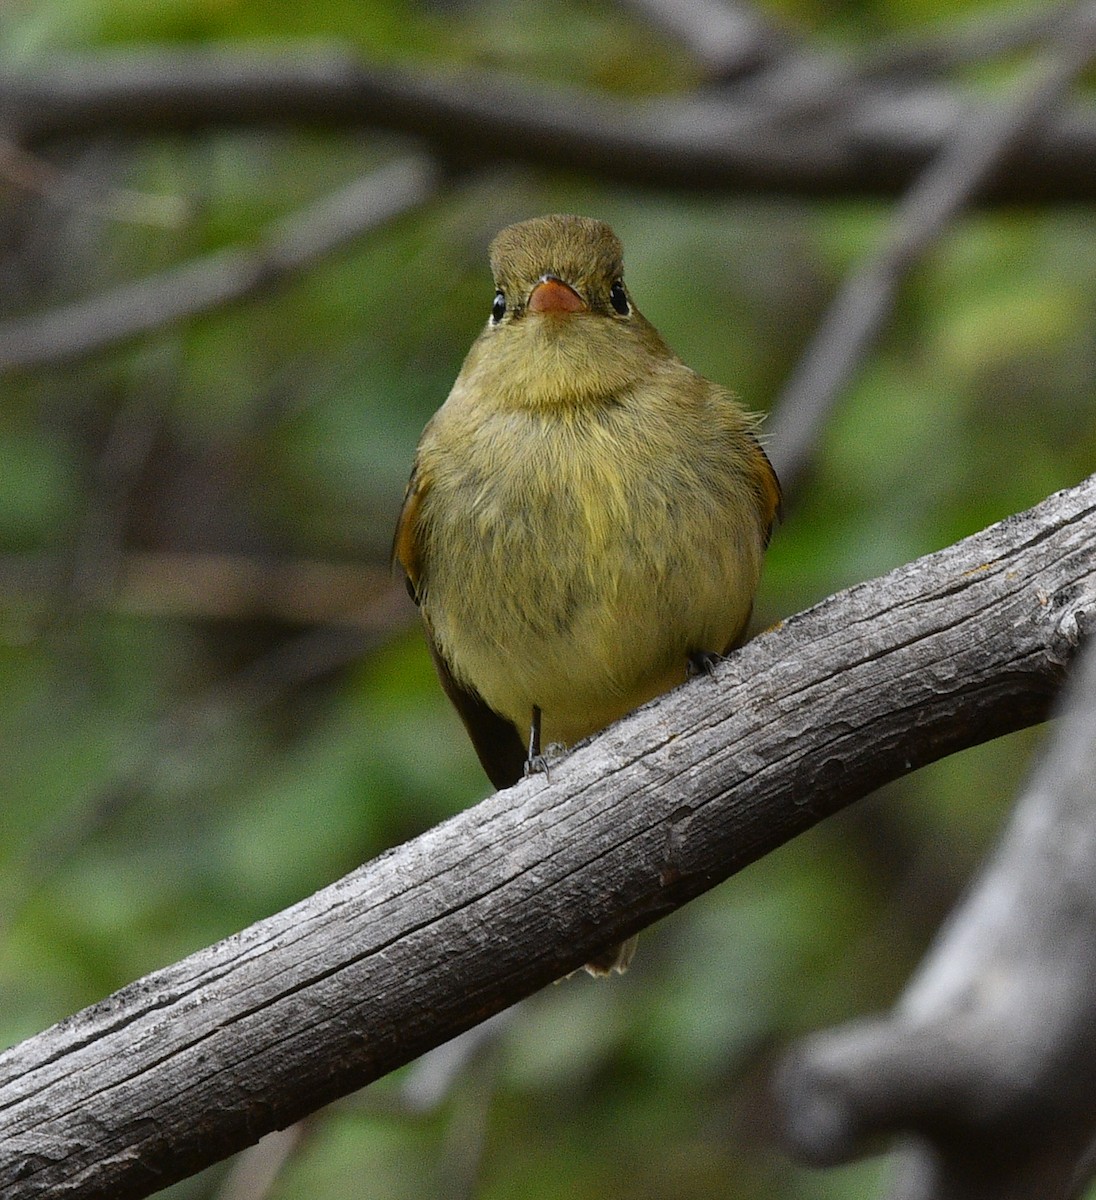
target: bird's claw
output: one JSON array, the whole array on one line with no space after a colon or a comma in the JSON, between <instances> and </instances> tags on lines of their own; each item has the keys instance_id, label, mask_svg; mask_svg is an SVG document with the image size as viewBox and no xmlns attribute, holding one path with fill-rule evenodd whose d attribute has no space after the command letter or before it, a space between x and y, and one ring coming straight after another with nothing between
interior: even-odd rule
<instances>
[{"instance_id":1,"label":"bird's claw","mask_svg":"<svg viewBox=\"0 0 1096 1200\"><path fill-rule=\"evenodd\" d=\"M541 752L526 759L524 767L524 777L528 778L534 775L543 774L547 782L550 782L550 772L549 763L546 755Z\"/></svg>"},{"instance_id":2,"label":"bird's claw","mask_svg":"<svg viewBox=\"0 0 1096 1200\"><path fill-rule=\"evenodd\" d=\"M718 664L724 660L724 656L715 652L700 651L691 653L687 657L687 677L692 678L703 676L712 677Z\"/></svg>"},{"instance_id":3,"label":"bird's claw","mask_svg":"<svg viewBox=\"0 0 1096 1200\"><path fill-rule=\"evenodd\" d=\"M560 743L550 743L543 751L530 755L526 760L523 774L526 778L538 774L543 774L548 782L550 782L550 763L552 759L561 757L566 750L566 746Z\"/></svg>"}]
</instances>

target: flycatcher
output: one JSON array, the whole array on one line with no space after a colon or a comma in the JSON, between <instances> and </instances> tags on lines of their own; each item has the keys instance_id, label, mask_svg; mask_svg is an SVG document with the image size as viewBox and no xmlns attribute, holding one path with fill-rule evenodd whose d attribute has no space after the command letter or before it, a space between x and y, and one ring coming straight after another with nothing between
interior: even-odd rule
<instances>
[{"instance_id":1,"label":"flycatcher","mask_svg":"<svg viewBox=\"0 0 1096 1200\"><path fill-rule=\"evenodd\" d=\"M449 395L421 436L393 548L421 614L441 683L466 725L485 771L498 789L514 784L550 743L574 744L710 664L743 640L780 496L779 483L755 433L759 422L729 392L686 367L639 312L623 280L622 245L607 224L577 216L553 215L522 222L500 232L489 249L496 290L487 325L473 345ZM635 944L633 939L586 966L593 974L625 969Z\"/></svg>"}]
</instances>

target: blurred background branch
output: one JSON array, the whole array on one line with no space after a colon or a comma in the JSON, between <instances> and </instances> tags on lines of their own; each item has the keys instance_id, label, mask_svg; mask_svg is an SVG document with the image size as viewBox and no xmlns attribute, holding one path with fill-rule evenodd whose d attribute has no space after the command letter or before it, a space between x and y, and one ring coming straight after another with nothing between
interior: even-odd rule
<instances>
[{"instance_id":1,"label":"blurred background branch","mask_svg":"<svg viewBox=\"0 0 1096 1200\"><path fill-rule=\"evenodd\" d=\"M0 373L25 370L88 355L241 300L278 285L353 241L428 202L437 192L437 175L431 163L421 156L394 161L281 221L255 246L226 250L172 269L161 276L132 283L49 312L0 324Z\"/></svg>"},{"instance_id":2,"label":"blurred background branch","mask_svg":"<svg viewBox=\"0 0 1096 1200\"><path fill-rule=\"evenodd\" d=\"M117 580L88 597L91 603L112 606L122 613L144 616L236 621L271 619L294 625L346 625L373 628L378 621L378 612L400 607L405 590L387 569L362 564L264 560L218 553L130 552L119 565ZM33 608L49 605L62 583L65 564L56 559L11 555L0 558L0 595L7 606ZM404 609L409 621L414 618L411 607ZM386 615L379 619L386 625L392 619Z\"/></svg>"},{"instance_id":3,"label":"blurred background branch","mask_svg":"<svg viewBox=\"0 0 1096 1200\"><path fill-rule=\"evenodd\" d=\"M301 47L286 55L242 50L60 58L44 69L0 75L0 106L9 116L9 137L28 147L66 138L113 134L156 136L228 127L306 127L329 130L385 130L423 140L437 153L462 166L492 159L589 172L621 182L652 187L825 197L900 194L951 138L971 100L960 92L925 83L857 76L823 57L778 59L768 74L750 76L739 91L648 98L641 104L587 90L542 85L468 67L456 75L368 64L348 53ZM1051 119L1038 141L1015 146L1014 170L995 178L978 199L999 202L1091 202L1096 196L1096 108L1082 104Z\"/></svg>"},{"instance_id":4,"label":"blurred background branch","mask_svg":"<svg viewBox=\"0 0 1096 1200\"><path fill-rule=\"evenodd\" d=\"M1025 88L1077 3L954 4L944 17L933 0L805 0L502 4L494 0L146 5L132 0L45 0L0 6L0 690L0 925L0 1040L12 1044L134 979L287 905L473 803L487 786L435 682L409 606L386 572L391 533L417 434L446 393L492 299L484 249L499 226L544 211L578 211L609 220L623 237L632 294L685 360L763 410L796 379L819 401L794 437L782 415L767 432L793 502L770 550L756 618L763 629L854 582L879 576L1091 475L1096 463L1096 108L1080 35L1051 64L1042 101ZM906 774L650 929L634 971L608 989L569 984L527 999L488 1037L322 1111L238 1169L216 1168L170 1189L170 1200L263 1195L267 1200L473 1198L851 1200L884 1193L888 1163L864 1158L820 1173L789 1163L776 1145L766 1079L781 1047L803 1032L889 1006L987 846L1040 738L1020 732ZM868 279L880 285L861 325L834 316ZM1048 620L1077 598L1046 597Z\"/></svg>"},{"instance_id":5,"label":"blurred background branch","mask_svg":"<svg viewBox=\"0 0 1096 1200\"><path fill-rule=\"evenodd\" d=\"M720 0L626 0L624 5L684 46L711 82L726 82L768 66L789 48L791 38L753 6Z\"/></svg>"},{"instance_id":6,"label":"blurred background branch","mask_svg":"<svg viewBox=\"0 0 1096 1200\"><path fill-rule=\"evenodd\" d=\"M1010 168L1016 147L1033 135L1096 56L1096 5L1085 1L1061 12L1047 34L1049 44L1037 78L1024 83L1011 103L989 106L965 116L938 157L898 204L879 248L846 280L779 399L767 432L772 441L774 465L787 492L794 493L813 453L830 410L842 394L892 312L902 280L937 243L948 225L992 180Z\"/></svg>"}]
</instances>

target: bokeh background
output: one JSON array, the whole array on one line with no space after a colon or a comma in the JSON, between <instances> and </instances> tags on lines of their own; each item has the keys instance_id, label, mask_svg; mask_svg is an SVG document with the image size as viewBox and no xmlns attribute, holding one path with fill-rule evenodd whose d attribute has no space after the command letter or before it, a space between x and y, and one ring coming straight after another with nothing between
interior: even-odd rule
<instances>
[{"instance_id":1,"label":"bokeh background","mask_svg":"<svg viewBox=\"0 0 1096 1200\"><path fill-rule=\"evenodd\" d=\"M586 175L491 163L453 178L427 201L265 291L92 355L5 373L0 390L0 1045L16 1042L141 975L287 905L486 794L487 783L434 678L412 609L388 575L388 545L418 433L447 390L492 301L485 245L501 225L547 211L575 211L609 220L625 242L628 283L640 307L688 363L769 410L840 283L885 231L892 200L815 200L631 188ZM406 1197L791 1200L874 1196L887 1176L884 1158L821 1173L791 1164L774 1141L769 1069L796 1035L890 1004L998 830L1041 738L1029 730L926 768L824 823L644 934L633 970L608 984L575 977L522 1003L483 1033L326 1110L263 1150L169 1189L171 1200L401 1200ZM975 211L959 220L905 284L892 320L833 414L773 543L756 612L762 626L1032 504L1096 467L1096 229L1091 208L1050 205ZM0 338L9 323L230 248L258 245L280 219L414 148L389 134L275 129L71 138L25 152L0 139ZM606 2L467 0L9 0L0 9L0 66L26 71L64 55L148 48L343 45L370 61L449 70L463 64L630 97L685 92L705 82L691 54L629 7ZM936 38L1039 8L930 0L768 0L756 11L815 48L849 62L895 39ZM956 69L951 80L985 94L1009 87L1023 54Z\"/></svg>"}]
</instances>

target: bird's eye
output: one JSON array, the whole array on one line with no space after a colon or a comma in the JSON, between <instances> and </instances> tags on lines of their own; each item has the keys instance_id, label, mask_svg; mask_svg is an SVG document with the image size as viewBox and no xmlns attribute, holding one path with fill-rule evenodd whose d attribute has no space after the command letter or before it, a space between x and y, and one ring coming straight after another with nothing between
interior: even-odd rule
<instances>
[{"instance_id":1,"label":"bird's eye","mask_svg":"<svg viewBox=\"0 0 1096 1200\"><path fill-rule=\"evenodd\" d=\"M609 293L609 298L612 306L619 315L628 315L630 311L629 303L624 288L622 281L618 280L613 283Z\"/></svg>"},{"instance_id":2,"label":"bird's eye","mask_svg":"<svg viewBox=\"0 0 1096 1200\"><path fill-rule=\"evenodd\" d=\"M495 295L491 310L491 318L492 322L497 324L505 315L507 306L505 295L502 290L498 290Z\"/></svg>"}]
</instances>

